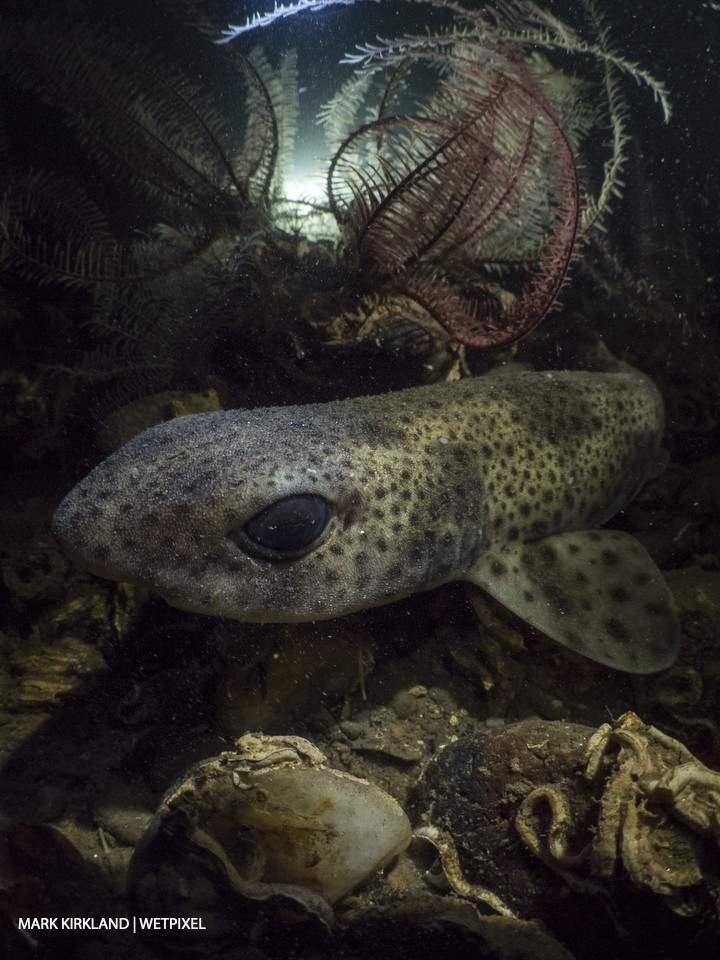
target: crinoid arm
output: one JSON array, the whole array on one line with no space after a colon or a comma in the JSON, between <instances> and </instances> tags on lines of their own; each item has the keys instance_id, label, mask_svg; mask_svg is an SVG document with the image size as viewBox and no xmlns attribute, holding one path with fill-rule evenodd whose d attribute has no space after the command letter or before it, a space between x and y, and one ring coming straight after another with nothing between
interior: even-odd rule
<instances>
[{"instance_id":1,"label":"crinoid arm","mask_svg":"<svg viewBox=\"0 0 720 960\"><path fill-rule=\"evenodd\" d=\"M269 26L278 21L305 12L318 12L328 7L342 5L346 6L353 5L357 0L296 0L296 2L284 4L276 2L272 11L262 14L256 12L247 18L245 23L240 25L230 25L221 31L222 36L215 41L218 45L226 44L241 35L256 29ZM381 0L372 0L377 3Z\"/></svg>"},{"instance_id":2,"label":"crinoid arm","mask_svg":"<svg viewBox=\"0 0 720 960\"><path fill-rule=\"evenodd\" d=\"M543 92L527 70L494 52L483 56L476 45L457 39L450 50L434 51L433 59L447 58L446 76L424 115L386 117L364 125L346 138L331 163L327 187L332 211L349 230L362 263L390 282L394 289L418 300L458 341L485 348L509 342L529 331L550 309L565 278L578 230L580 205L579 184L572 148ZM498 297L481 291L470 297L453 281L459 267L481 271L498 263L511 264L527 278L515 297Z\"/></svg>"}]
</instances>

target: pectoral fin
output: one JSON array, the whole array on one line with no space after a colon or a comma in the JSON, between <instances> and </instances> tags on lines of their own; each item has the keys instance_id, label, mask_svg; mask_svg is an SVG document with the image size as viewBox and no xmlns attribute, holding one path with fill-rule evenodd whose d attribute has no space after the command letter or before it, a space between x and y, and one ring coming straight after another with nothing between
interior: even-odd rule
<instances>
[{"instance_id":1,"label":"pectoral fin","mask_svg":"<svg viewBox=\"0 0 720 960\"><path fill-rule=\"evenodd\" d=\"M661 574L642 545L630 535L612 530L591 530L558 534L533 542L486 552L464 577L480 586L519 616L558 642L600 663L632 673L651 673L667 668L674 660L679 649L680 625L672 606L670 592Z\"/></svg>"}]
</instances>

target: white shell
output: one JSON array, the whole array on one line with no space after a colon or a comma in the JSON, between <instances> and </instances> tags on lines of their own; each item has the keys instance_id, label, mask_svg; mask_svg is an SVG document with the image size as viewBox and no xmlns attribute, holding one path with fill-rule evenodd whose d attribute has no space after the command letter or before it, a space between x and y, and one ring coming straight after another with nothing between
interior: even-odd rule
<instances>
[{"instance_id":1,"label":"white shell","mask_svg":"<svg viewBox=\"0 0 720 960\"><path fill-rule=\"evenodd\" d=\"M298 884L309 884L320 891L328 902L333 903L384 866L409 845L412 827L398 803L373 784L345 773L320 766L301 765L255 772L245 787L238 790L233 812L240 823L256 830L261 837L265 861L262 880Z\"/></svg>"},{"instance_id":2,"label":"white shell","mask_svg":"<svg viewBox=\"0 0 720 960\"><path fill-rule=\"evenodd\" d=\"M278 895L299 901L329 924L332 918L330 905L381 869L410 844L411 834L410 822L398 803L371 782L323 766L324 756L311 744L302 738L247 735L236 742L236 748L196 765L166 796L135 853L130 873L133 883L149 873L156 874L170 855L174 871L185 870L168 851L179 825L198 856L220 861L234 890L244 897L259 901Z\"/></svg>"}]
</instances>

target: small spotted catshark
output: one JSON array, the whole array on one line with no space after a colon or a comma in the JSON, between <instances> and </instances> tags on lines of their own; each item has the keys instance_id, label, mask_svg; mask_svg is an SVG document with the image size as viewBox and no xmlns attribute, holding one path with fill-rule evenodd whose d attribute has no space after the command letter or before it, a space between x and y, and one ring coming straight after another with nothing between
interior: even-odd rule
<instances>
[{"instance_id":1,"label":"small spotted catshark","mask_svg":"<svg viewBox=\"0 0 720 960\"><path fill-rule=\"evenodd\" d=\"M658 472L663 421L662 399L651 380L630 369L617 373L509 373L324 404L190 415L146 430L108 458L71 491L54 514L53 530L66 553L96 575L144 585L184 610L255 622L323 620L384 603L461 578L479 585L530 624L579 653L621 670L642 673L664 669L676 658L680 629L665 582L644 548L630 534L597 528L627 504L647 478Z\"/></svg>"}]
</instances>

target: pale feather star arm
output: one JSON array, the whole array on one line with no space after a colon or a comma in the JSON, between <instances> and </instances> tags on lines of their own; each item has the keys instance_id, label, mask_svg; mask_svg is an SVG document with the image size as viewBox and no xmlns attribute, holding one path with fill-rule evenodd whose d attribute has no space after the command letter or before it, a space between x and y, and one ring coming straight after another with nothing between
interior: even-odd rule
<instances>
[{"instance_id":1,"label":"pale feather star arm","mask_svg":"<svg viewBox=\"0 0 720 960\"><path fill-rule=\"evenodd\" d=\"M276 2L273 10L263 14L255 13L241 25L230 25L225 29L221 31L222 37L214 42L218 44L226 44L243 33L259 28L268 26L281 19L306 11L317 12L327 7L335 5L353 5L357 0L296 0L295 3L282 4ZM380 0L373 0L373 2L380 2Z\"/></svg>"}]
</instances>

